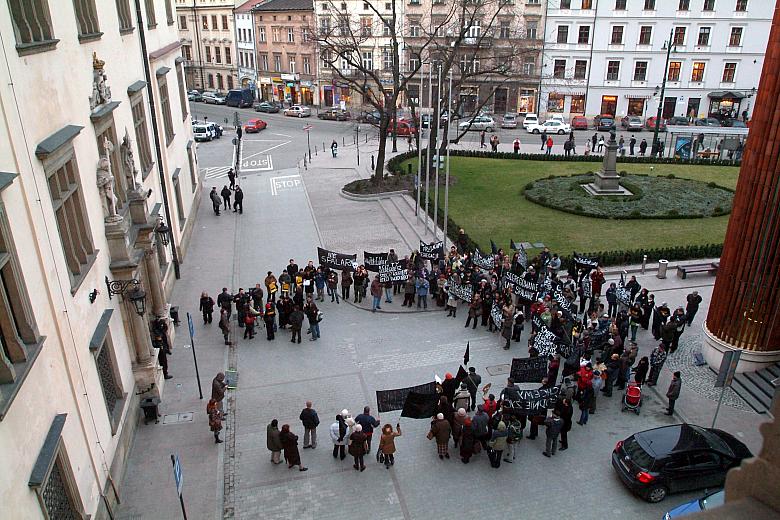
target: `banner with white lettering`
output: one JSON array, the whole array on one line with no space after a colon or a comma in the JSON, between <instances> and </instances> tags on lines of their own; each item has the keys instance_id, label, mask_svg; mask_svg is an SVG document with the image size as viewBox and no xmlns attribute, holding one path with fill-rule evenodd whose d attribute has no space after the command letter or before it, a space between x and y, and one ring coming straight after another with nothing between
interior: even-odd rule
<instances>
[{"instance_id":1,"label":"banner with white lettering","mask_svg":"<svg viewBox=\"0 0 780 520\"><path fill-rule=\"evenodd\" d=\"M511 365L510 376L516 383L539 383L546 376L548 364L547 358L541 357L535 357L531 358L514 358Z\"/></svg>"},{"instance_id":2,"label":"banner with white lettering","mask_svg":"<svg viewBox=\"0 0 780 520\"><path fill-rule=\"evenodd\" d=\"M503 405L514 410L517 413L525 415L542 415L546 414L548 409L553 409L557 402L558 397L560 393L560 387L556 386L549 388L542 388L534 390L519 390L519 399L504 400Z\"/></svg>"},{"instance_id":3,"label":"banner with white lettering","mask_svg":"<svg viewBox=\"0 0 780 520\"><path fill-rule=\"evenodd\" d=\"M374 272L379 272L379 266L386 264L388 260L388 253L370 253L364 251L364 265L366 270Z\"/></svg>"},{"instance_id":4,"label":"banner with white lettering","mask_svg":"<svg viewBox=\"0 0 780 520\"><path fill-rule=\"evenodd\" d=\"M593 259L580 255L578 255L575 250L573 253L573 260L577 269L582 269L587 272L598 267L598 259Z\"/></svg>"},{"instance_id":5,"label":"banner with white lettering","mask_svg":"<svg viewBox=\"0 0 780 520\"><path fill-rule=\"evenodd\" d=\"M328 267L332 269L341 270L346 269L352 271L357 267L357 254L352 255L339 253L331 251L318 247L318 258L320 265Z\"/></svg>"},{"instance_id":6,"label":"banner with white lettering","mask_svg":"<svg viewBox=\"0 0 780 520\"><path fill-rule=\"evenodd\" d=\"M429 244L424 243L421 239L419 252L421 258L431 260L438 260L444 257L444 245L443 241L433 242Z\"/></svg>"},{"instance_id":7,"label":"banner with white lettering","mask_svg":"<svg viewBox=\"0 0 780 520\"><path fill-rule=\"evenodd\" d=\"M511 246L513 250L517 251L517 255L516 262L524 268L522 269L527 269L528 265L528 259L527 254L524 248L521 244L511 240Z\"/></svg>"},{"instance_id":8,"label":"banner with white lettering","mask_svg":"<svg viewBox=\"0 0 780 520\"><path fill-rule=\"evenodd\" d=\"M627 306L631 306L631 295L630 291L625 286L624 277L621 272L621 278L618 284L616 295L617 301Z\"/></svg>"},{"instance_id":9,"label":"banner with white lettering","mask_svg":"<svg viewBox=\"0 0 780 520\"><path fill-rule=\"evenodd\" d=\"M517 295L519 299L523 300L525 302L532 302L536 301L538 292L538 284L535 282L527 280L512 273L506 273L505 280L510 280L508 281L513 293ZM514 275L510 277L509 275Z\"/></svg>"},{"instance_id":10,"label":"banner with white lettering","mask_svg":"<svg viewBox=\"0 0 780 520\"><path fill-rule=\"evenodd\" d=\"M532 346L536 349L540 356L546 357L555 354L557 350L556 345L558 338L550 329L543 325L537 329L537 332L533 339Z\"/></svg>"},{"instance_id":11,"label":"banner with white lettering","mask_svg":"<svg viewBox=\"0 0 780 520\"><path fill-rule=\"evenodd\" d=\"M582 297L587 299L592 297L592 287L590 278L584 276L580 284L582 292Z\"/></svg>"},{"instance_id":12,"label":"banner with white lettering","mask_svg":"<svg viewBox=\"0 0 780 520\"><path fill-rule=\"evenodd\" d=\"M504 320L501 306L494 302L491 311L491 317L496 326L501 329Z\"/></svg>"},{"instance_id":13,"label":"banner with white lettering","mask_svg":"<svg viewBox=\"0 0 780 520\"><path fill-rule=\"evenodd\" d=\"M381 283L406 281L408 278L408 271L402 266L400 262L391 262L378 266L379 280Z\"/></svg>"},{"instance_id":14,"label":"banner with white lettering","mask_svg":"<svg viewBox=\"0 0 780 520\"><path fill-rule=\"evenodd\" d=\"M492 255L482 255L479 249L475 249L475 250L472 256L472 262L477 266L483 269L488 270L493 269L494 265L494 259Z\"/></svg>"},{"instance_id":15,"label":"banner with white lettering","mask_svg":"<svg viewBox=\"0 0 780 520\"><path fill-rule=\"evenodd\" d=\"M454 278L450 278L448 282L448 292L455 297L467 303L471 303L473 298L473 287L469 284L460 284L456 282Z\"/></svg>"}]
</instances>

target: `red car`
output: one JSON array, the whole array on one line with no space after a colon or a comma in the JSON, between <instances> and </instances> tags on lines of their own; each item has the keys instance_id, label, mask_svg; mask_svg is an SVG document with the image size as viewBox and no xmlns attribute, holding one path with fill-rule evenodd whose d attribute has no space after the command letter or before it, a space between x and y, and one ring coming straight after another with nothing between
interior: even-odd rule
<instances>
[{"instance_id":1,"label":"red car","mask_svg":"<svg viewBox=\"0 0 780 520\"><path fill-rule=\"evenodd\" d=\"M571 121L571 128L578 130L588 130L588 121L586 117L582 116L574 116Z\"/></svg>"},{"instance_id":2,"label":"red car","mask_svg":"<svg viewBox=\"0 0 780 520\"><path fill-rule=\"evenodd\" d=\"M397 136L401 136L405 137L411 135L416 135L417 131L416 127L412 125L407 121L398 121L395 126L395 132ZM393 126L392 124L388 126L387 134L392 136L393 130Z\"/></svg>"},{"instance_id":3,"label":"red car","mask_svg":"<svg viewBox=\"0 0 780 520\"><path fill-rule=\"evenodd\" d=\"M645 125L648 130L653 131L655 130L657 116L653 116L646 119ZM659 126L659 131L664 132L667 130L666 125L666 120L661 118Z\"/></svg>"},{"instance_id":4,"label":"red car","mask_svg":"<svg viewBox=\"0 0 780 520\"><path fill-rule=\"evenodd\" d=\"M244 133L256 133L266 128L268 123L260 119L251 119L247 121L244 127Z\"/></svg>"}]
</instances>

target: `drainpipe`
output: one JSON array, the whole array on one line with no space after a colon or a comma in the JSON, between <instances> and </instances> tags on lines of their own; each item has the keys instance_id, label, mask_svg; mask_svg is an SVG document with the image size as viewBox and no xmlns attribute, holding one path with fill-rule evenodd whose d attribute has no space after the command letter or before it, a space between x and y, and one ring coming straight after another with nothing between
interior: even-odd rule
<instances>
[{"instance_id":1,"label":"drainpipe","mask_svg":"<svg viewBox=\"0 0 780 520\"><path fill-rule=\"evenodd\" d=\"M593 21L593 28L590 32L590 36L591 40L590 45L590 54L588 64L588 70L586 82L585 97L583 109L583 116L587 117L587 107L589 91L589 87L592 68L594 48L595 46L595 36L599 3L598 0L595 0L595 7Z\"/></svg>"},{"instance_id":2,"label":"drainpipe","mask_svg":"<svg viewBox=\"0 0 780 520\"><path fill-rule=\"evenodd\" d=\"M198 60L200 75L201 83L201 87L204 91L206 87L204 76L204 72L202 56L200 32L200 20L199 20L196 8L196 0L193 0L192 10L193 12L195 29Z\"/></svg>"},{"instance_id":3,"label":"drainpipe","mask_svg":"<svg viewBox=\"0 0 780 520\"><path fill-rule=\"evenodd\" d=\"M545 9L544 18L542 43L540 73L537 95L537 100L535 108L535 112L540 118L540 109L542 93L542 86L544 70L546 41L546 31L548 16L549 0L545 1Z\"/></svg>"},{"instance_id":4,"label":"drainpipe","mask_svg":"<svg viewBox=\"0 0 780 520\"><path fill-rule=\"evenodd\" d=\"M145 79L147 84L147 89L148 101L150 109L155 149L162 196L162 200L167 222L172 225L170 208L167 189L165 180L166 180L162 157L162 149L159 136L159 127L156 114L153 87L148 58L140 0L134 0L135 4L138 30L141 48ZM171 246L172 260L174 267L175 278L180 279L180 273L176 242L175 240L171 240Z\"/></svg>"}]
</instances>

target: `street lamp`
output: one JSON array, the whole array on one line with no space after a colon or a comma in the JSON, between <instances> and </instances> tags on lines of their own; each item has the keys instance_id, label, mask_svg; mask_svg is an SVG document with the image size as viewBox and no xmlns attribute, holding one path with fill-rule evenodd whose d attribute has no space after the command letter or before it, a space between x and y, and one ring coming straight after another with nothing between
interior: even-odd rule
<instances>
[{"instance_id":1,"label":"street lamp","mask_svg":"<svg viewBox=\"0 0 780 520\"><path fill-rule=\"evenodd\" d=\"M170 241L169 237L170 229L165 223L162 217L160 215L155 231L157 235L163 246L167 246Z\"/></svg>"},{"instance_id":2,"label":"street lamp","mask_svg":"<svg viewBox=\"0 0 780 520\"><path fill-rule=\"evenodd\" d=\"M656 119L654 127L654 133L652 147L652 155L655 156L660 153L660 143L658 137L661 122L665 91L668 73L670 57L672 51L675 46L673 39L674 37L674 32L673 28L670 32L669 40L664 42L662 49L667 51L663 78L661 86Z\"/></svg>"},{"instance_id":3,"label":"street lamp","mask_svg":"<svg viewBox=\"0 0 780 520\"><path fill-rule=\"evenodd\" d=\"M106 275L105 280L109 297L111 300L113 295L123 295L132 303L135 308L136 313L140 316L145 315L145 303L146 295L140 285L140 281L136 279L124 280L110 280Z\"/></svg>"}]
</instances>

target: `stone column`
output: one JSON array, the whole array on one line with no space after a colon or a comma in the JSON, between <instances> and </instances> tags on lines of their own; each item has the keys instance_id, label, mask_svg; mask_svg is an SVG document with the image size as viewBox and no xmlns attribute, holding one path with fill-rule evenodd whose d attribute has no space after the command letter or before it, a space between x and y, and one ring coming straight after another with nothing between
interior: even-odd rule
<instances>
[{"instance_id":1,"label":"stone column","mask_svg":"<svg viewBox=\"0 0 780 520\"><path fill-rule=\"evenodd\" d=\"M722 351L730 348L743 349L739 370L753 370L780 360L780 162L780 75L780 9L776 9L767 49L748 139L744 153L718 274L704 328L707 338L703 351L710 366L719 366Z\"/></svg>"},{"instance_id":2,"label":"stone column","mask_svg":"<svg viewBox=\"0 0 780 520\"><path fill-rule=\"evenodd\" d=\"M161 275L157 258L157 253L153 243L151 241L144 250L144 262L147 278L145 284L151 296L151 309L154 315L160 317L165 317L167 304L164 297L162 286Z\"/></svg>"},{"instance_id":3,"label":"stone column","mask_svg":"<svg viewBox=\"0 0 780 520\"><path fill-rule=\"evenodd\" d=\"M132 330L132 340L135 346L137 364L142 366L153 365L154 361L151 356L152 347L150 333L146 320L137 314L129 302L126 304L128 307L127 312L131 315L129 320Z\"/></svg>"}]
</instances>

